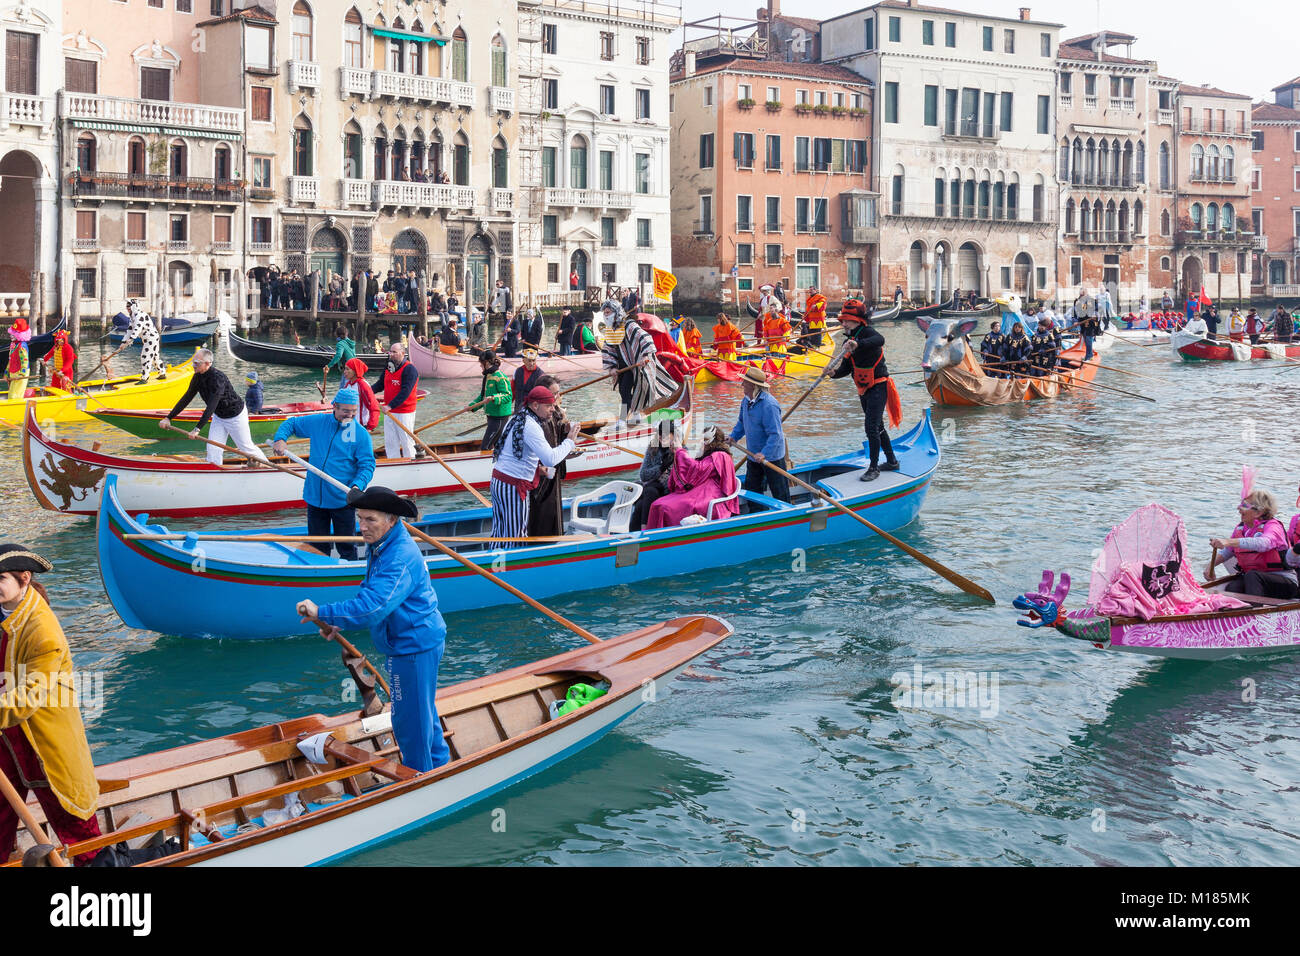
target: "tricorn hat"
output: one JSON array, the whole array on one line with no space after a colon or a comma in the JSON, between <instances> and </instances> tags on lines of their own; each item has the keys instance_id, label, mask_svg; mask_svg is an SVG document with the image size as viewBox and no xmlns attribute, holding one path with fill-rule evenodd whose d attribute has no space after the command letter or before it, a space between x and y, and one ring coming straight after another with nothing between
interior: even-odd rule
<instances>
[{"instance_id":1,"label":"tricorn hat","mask_svg":"<svg viewBox=\"0 0 1300 956\"><path fill-rule=\"evenodd\" d=\"M418 518L418 509L412 500L397 495L392 489L380 486L371 486L364 491L354 490L349 492L347 498L348 506L359 509L378 511L413 520Z\"/></svg>"},{"instance_id":2,"label":"tricorn hat","mask_svg":"<svg viewBox=\"0 0 1300 956\"><path fill-rule=\"evenodd\" d=\"M47 560L23 546L15 543L0 544L0 573L25 571L36 572L49 572L53 566Z\"/></svg>"}]
</instances>

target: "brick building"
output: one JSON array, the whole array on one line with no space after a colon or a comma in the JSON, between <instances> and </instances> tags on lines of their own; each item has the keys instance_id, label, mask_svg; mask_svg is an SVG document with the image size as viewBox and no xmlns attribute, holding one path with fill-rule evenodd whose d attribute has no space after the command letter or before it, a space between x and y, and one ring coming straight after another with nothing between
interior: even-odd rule
<instances>
[{"instance_id":1,"label":"brick building","mask_svg":"<svg viewBox=\"0 0 1300 956\"><path fill-rule=\"evenodd\" d=\"M1274 297L1300 298L1300 107L1300 76L1273 89L1275 102L1254 104L1252 111L1254 172L1252 178L1252 210L1255 253L1251 289L1258 294Z\"/></svg>"}]
</instances>

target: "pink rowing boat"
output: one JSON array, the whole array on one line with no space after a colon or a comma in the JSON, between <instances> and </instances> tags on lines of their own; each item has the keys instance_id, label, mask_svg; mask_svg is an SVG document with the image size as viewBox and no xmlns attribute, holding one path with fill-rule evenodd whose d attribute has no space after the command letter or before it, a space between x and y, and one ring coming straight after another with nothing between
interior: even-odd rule
<instances>
[{"instance_id":1,"label":"pink rowing boat","mask_svg":"<svg viewBox=\"0 0 1300 956\"><path fill-rule=\"evenodd\" d=\"M422 378L462 379L479 378L483 371L476 355L461 352L450 354L442 352L436 347L423 346L412 336L408 336L407 347L410 360ZM603 369L600 352L587 353L564 356L549 352L541 352L538 365L547 373L560 377L567 374L586 373L600 373ZM522 364L522 359L501 357L502 369L511 372Z\"/></svg>"}]
</instances>

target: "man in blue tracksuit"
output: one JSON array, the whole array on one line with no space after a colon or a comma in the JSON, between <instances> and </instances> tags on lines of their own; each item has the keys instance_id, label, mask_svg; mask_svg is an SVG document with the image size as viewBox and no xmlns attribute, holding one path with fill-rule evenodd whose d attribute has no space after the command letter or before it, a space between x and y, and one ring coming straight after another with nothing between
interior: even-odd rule
<instances>
[{"instance_id":1,"label":"man in blue tracksuit","mask_svg":"<svg viewBox=\"0 0 1300 956\"><path fill-rule=\"evenodd\" d=\"M375 468L374 452L368 433L355 420L359 402L358 391L354 385L340 388L334 399L332 411L294 417L283 422L275 434L273 448L280 455L287 450L286 440L291 437L304 437L310 439L309 463L347 486L363 490L373 476ZM308 535L354 536L356 532L355 512L343 492L310 471L306 475L303 498L307 505ZM356 544L339 542L336 549L343 560L356 560Z\"/></svg>"},{"instance_id":2,"label":"man in blue tracksuit","mask_svg":"<svg viewBox=\"0 0 1300 956\"><path fill-rule=\"evenodd\" d=\"M449 752L436 708L437 674L445 646L446 629L424 559L401 521L418 517L414 503L378 486L347 496L356 511L362 535L367 544L366 573L360 590L353 599L317 607L311 600L300 601L296 608L304 620L317 620L346 630L368 627L376 648L386 655L392 693L392 727L403 765L424 773L448 762Z\"/></svg>"},{"instance_id":3,"label":"man in blue tracksuit","mask_svg":"<svg viewBox=\"0 0 1300 956\"><path fill-rule=\"evenodd\" d=\"M789 503L789 484L787 478L760 463L768 459L779 466L784 460L786 449L779 404L770 394L766 375L761 369L751 366L746 369L742 382L744 397L741 403L738 420L729 435L733 442L745 437L748 450L756 458L748 462L743 485L746 490L762 493L765 483L771 497Z\"/></svg>"}]
</instances>

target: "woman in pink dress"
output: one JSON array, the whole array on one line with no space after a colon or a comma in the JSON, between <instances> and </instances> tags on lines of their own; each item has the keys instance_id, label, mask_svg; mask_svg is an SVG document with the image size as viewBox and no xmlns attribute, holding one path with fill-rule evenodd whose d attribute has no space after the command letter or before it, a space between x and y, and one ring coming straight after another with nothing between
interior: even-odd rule
<instances>
[{"instance_id":1,"label":"woman in pink dress","mask_svg":"<svg viewBox=\"0 0 1300 956\"><path fill-rule=\"evenodd\" d=\"M678 525L689 515L703 515L707 518L724 518L736 515L739 510L737 499L733 498L716 505L710 514L705 514L710 501L733 494L738 487L733 461L728 451L725 438L715 431L702 450L699 457L694 459L684 447L676 450L674 463L668 477L669 494L659 498L651 507L646 525L647 530Z\"/></svg>"}]
</instances>

